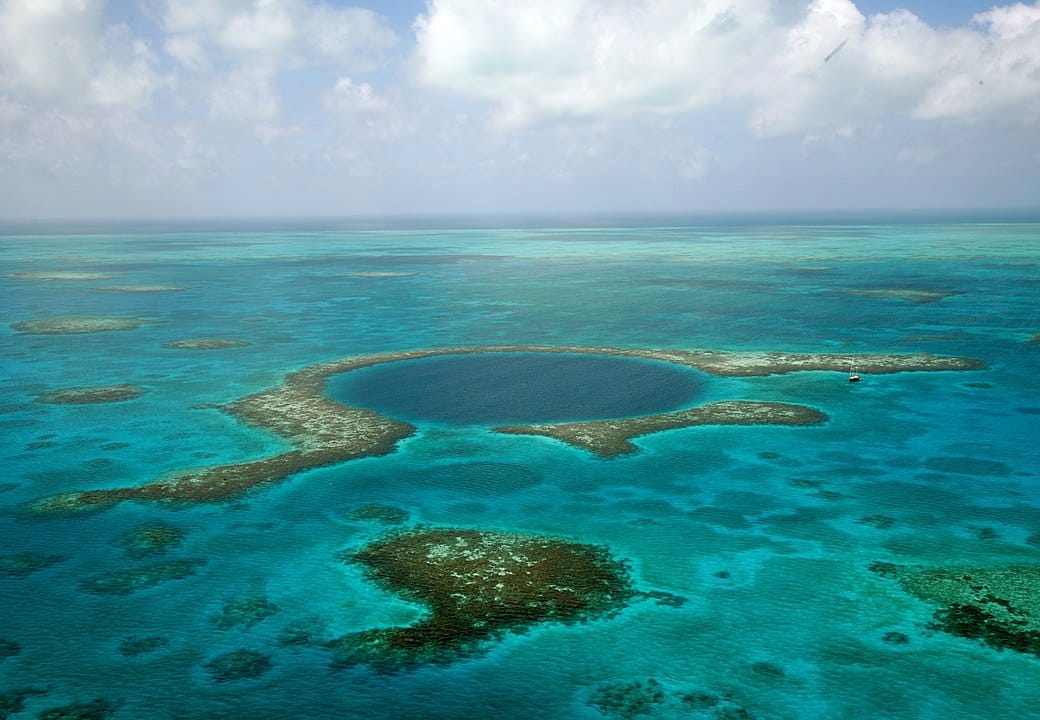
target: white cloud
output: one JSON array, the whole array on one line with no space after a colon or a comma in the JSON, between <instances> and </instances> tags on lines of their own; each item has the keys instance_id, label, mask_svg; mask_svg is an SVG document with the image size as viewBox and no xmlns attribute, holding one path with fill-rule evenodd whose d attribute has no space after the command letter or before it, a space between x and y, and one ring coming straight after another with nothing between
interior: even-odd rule
<instances>
[{"instance_id":1,"label":"white cloud","mask_svg":"<svg viewBox=\"0 0 1040 720\"><path fill-rule=\"evenodd\" d=\"M750 130L760 136L811 132L889 116L970 121L999 114L1029 121L1040 119L1040 6L1021 4L999 7L975 17L973 28L935 29L905 10L865 17L851 0L816 0L802 7L766 0L645 0L635 3L612 0L533 0L520 4L483 0L431 0L426 13L415 21L417 75L429 86L493 102L498 123L510 128L571 117L621 117L644 113L674 115L715 107L743 110Z\"/></svg>"},{"instance_id":2,"label":"white cloud","mask_svg":"<svg viewBox=\"0 0 1040 720\"><path fill-rule=\"evenodd\" d=\"M279 102L269 75L263 72L240 70L231 73L213 86L210 99L210 117L215 120L237 123L258 123L272 120L279 115Z\"/></svg>"},{"instance_id":3,"label":"white cloud","mask_svg":"<svg viewBox=\"0 0 1040 720\"><path fill-rule=\"evenodd\" d=\"M0 0L0 90L30 101L64 105L92 104L119 109L135 109L145 105L160 81L155 68L157 58L124 26L106 26L104 22L104 0Z\"/></svg>"},{"instance_id":4,"label":"white cloud","mask_svg":"<svg viewBox=\"0 0 1040 720\"><path fill-rule=\"evenodd\" d=\"M348 64L355 69L367 69L379 62L396 42L396 37L375 12L363 8L334 6L307 0L167 0L161 21L167 34L165 50L189 70L198 71L220 62L243 63L272 70L311 65L332 61Z\"/></svg>"},{"instance_id":5,"label":"white cloud","mask_svg":"<svg viewBox=\"0 0 1040 720\"><path fill-rule=\"evenodd\" d=\"M720 160L718 156L705 147L696 147L694 151L680 161L678 169L678 173L680 177L690 180L698 180L709 174L712 169L719 165Z\"/></svg>"},{"instance_id":6,"label":"white cloud","mask_svg":"<svg viewBox=\"0 0 1040 720\"><path fill-rule=\"evenodd\" d=\"M416 123L397 101L380 95L369 83L357 82L348 77L342 77L323 98L323 105L333 118L339 130L340 140L340 153L346 157L356 157L364 146L394 142L415 131Z\"/></svg>"}]
</instances>

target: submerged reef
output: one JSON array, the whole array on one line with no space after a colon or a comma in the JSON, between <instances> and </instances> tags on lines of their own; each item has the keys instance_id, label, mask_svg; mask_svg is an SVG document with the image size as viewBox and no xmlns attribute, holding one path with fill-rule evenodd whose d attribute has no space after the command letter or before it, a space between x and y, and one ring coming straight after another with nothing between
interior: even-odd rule
<instances>
[{"instance_id":1,"label":"submerged reef","mask_svg":"<svg viewBox=\"0 0 1040 720\"><path fill-rule=\"evenodd\" d=\"M147 636L143 637L129 636L121 641L118 649L121 654L127 657L131 657L156 651L168 645L169 641L165 637L159 636Z\"/></svg>"},{"instance_id":2,"label":"submerged reef","mask_svg":"<svg viewBox=\"0 0 1040 720\"><path fill-rule=\"evenodd\" d=\"M90 404L116 402L134 399L144 394L145 390L137 386L129 384L122 384L118 385L73 387L57 389L37 395L37 402L53 404Z\"/></svg>"},{"instance_id":3,"label":"submerged reef","mask_svg":"<svg viewBox=\"0 0 1040 720\"><path fill-rule=\"evenodd\" d=\"M931 627L960 637L976 640L982 644L998 650L1008 649L1040 657L1040 565L1004 565L980 567L924 568L878 562L871 564L871 570L882 577L896 580L905 592L938 607L933 616Z\"/></svg>"},{"instance_id":4,"label":"submerged reef","mask_svg":"<svg viewBox=\"0 0 1040 720\"><path fill-rule=\"evenodd\" d=\"M67 560L67 556L34 552L17 553L0 555L0 577L11 577L24 578L36 572L40 571Z\"/></svg>"},{"instance_id":5,"label":"submerged reef","mask_svg":"<svg viewBox=\"0 0 1040 720\"><path fill-rule=\"evenodd\" d=\"M162 348L171 349L200 350L208 350L234 348L250 346L250 342L238 340L213 338L202 338L200 339L190 339L171 341L162 344Z\"/></svg>"},{"instance_id":6,"label":"submerged reef","mask_svg":"<svg viewBox=\"0 0 1040 720\"><path fill-rule=\"evenodd\" d=\"M868 288L870 289L847 290L847 294L898 300L917 303L932 303L960 294L958 292L930 290L907 288Z\"/></svg>"},{"instance_id":7,"label":"submerged reef","mask_svg":"<svg viewBox=\"0 0 1040 720\"><path fill-rule=\"evenodd\" d=\"M181 545L185 534L182 529L166 524L157 522L140 526L118 536L114 542L119 546L123 547L127 555L132 558L137 559L163 554Z\"/></svg>"},{"instance_id":8,"label":"submerged reef","mask_svg":"<svg viewBox=\"0 0 1040 720\"><path fill-rule=\"evenodd\" d=\"M215 681L220 683L237 680L257 678L270 670L273 665L270 657L256 651L245 649L239 649L218 656L207 662L202 666L208 670Z\"/></svg>"},{"instance_id":9,"label":"submerged reef","mask_svg":"<svg viewBox=\"0 0 1040 720\"><path fill-rule=\"evenodd\" d=\"M45 335L78 334L134 329L145 323L142 319L129 317L65 317L16 322L11 324L12 328L22 334Z\"/></svg>"},{"instance_id":10,"label":"submerged reef","mask_svg":"<svg viewBox=\"0 0 1040 720\"><path fill-rule=\"evenodd\" d=\"M279 612L279 607L264 597L252 597L238 600L229 600L224 603L220 612L211 617L211 621L220 629L227 629L237 626L243 626L246 630L263 620Z\"/></svg>"},{"instance_id":11,"label":"submerged reef","mask_svg":"<svg viewBox=\"0 0 1040 720\"><path fill-rule=\"evenodd\" d=\"M654 677L643 681L608 683L597 687L589 702L603 714L628 719L651 713L655 707L665 702L665 692L660 683Z\"/></svg>"},{"instance_id":12,"label":"submerged reef","mask_svg":"<svg viewBox=\"0 0 1040 720\"><path fill-rule=\"evenodd\" d=\"M5 720L11 716L19 713L24 710L25 700L30 697L46 695L49 691L43 688L31 687L27 687L4 692L0 692L0 720Z\"/></svg>"},{"instance_id":13,"label":"submerged reef","mask_svg":"<svg viewBox=\"0 0 1040 720\"><path fill-rule=\"evenodd\" d=\"M8 274L7 277L12 279L33 280L78 281L95 281L112 279L113 275L104 273L83 272L73 271L26 271L24 272L17 272Z\"/></svg>"},{"instance_id":14,"label":"submerged reef","mask_svg":"<svg viewBox=\"0 0 1040 720\"><path fill-rule=\"evenodd\" d=\"M109 717L118 709L118 705L106 699L97 699L90 701L62 706L42 711L39 715L39 720L104 720Z\"/></svg>"},{"instance_id":15,"label":"submerged reef","mask_svg":"<svg viewBox=\"0 0 1040 720\"><path fill-rule=\"evenodd\" d=\"M187 290L188 286L166 285L130 285L108 286L95 288L96 290L105 291L127 293L147 293L170 292L177 292Z\"/></svg>"},{"instance_id":16,"label":"submerged reef","mask_svg":"<svg viewBox=\"0 0 1040 720\"><path fill-rule=\"evenodd\" d=\"M374 521L388 525L396 525L401 524L407 521L409 517L409 513L402 509L396 507L378 504L367 504L355 508L351 510L348 517L353 520L363 520Z\"/></svg>"},{"instance_id":17,"label":"submerged reef","mask_svg":"<svg viewBox=\"0 0 1040 720\"><path fill-rule=\"evenodd\" d=\"M821 424L828 417L818 410L802 406L772 402L724 401L676 412L633 418L565 423L504 426L496 427L495 432L523 435L544 435L593 452L605 458L635 452L639 449L630 442L631 438L666 430L702 425L784 425L801 426Z\"/></svg>"},{"instance_id":18,"label":"submerged reef","mask_svg":"<svg viewBox=\"0 0 1040 720\"><path fill-rule=\"evenodd\" d=\"M626 567L602 548L540 536L468 529L423 529L389 535L353 552L341 553L342 561L360 564L372 580L392 591L426 606L430 612L411 626L375 629L351 634L328 643L335 653L333 663L337 668L366 663L384 672L429 663L447 663L462 655L479 651L480 643L547 621L572 623L613 614L635 598Z\"/></svg>"},{"instance_id":19,"label":"submerged reef","mask_svg":"<svg viewBox=\"0 0 1040 720\"><path fill-rule=\"evenodd\" d=\"M288 442L291 450L252 461L185 470L140 486L70 492L43 498L25 506L30 513L43 515L102 509L127 499L180 503L230 501L258 487L281 481L298 472L358 458L384 455L393 451L399 441L414 434L415 427L368 410L337 403L324 393L326 381L331 376L383 363L455 354L536 352L601 355L639 358L681 365L722 377L753 377L812 370L846 372L853 364L861 375L917 371L979 370L985 363L975 359L924 354L902 355L804 354L769 352L738 353L710 350L678 350L569 346L500 345L399 351L356 356L310 365L287 375L281 386L245 397L220 408L244 423L267 430ZM700 424L815 424L825 419L820 411L796 405L743 401L726 401L688 410L621 420L544 426L553 432L542 432L606 456L634 451L629 439L649 432Z\"/></svg>"},{"instance_id":20,"label":"submerged reef","mask_svg":"<svg viewBox=\"0 0 1040 720\"><path fill-rule=\"evenodd\" d=\"M124 595L152 587L163 582L187 578L195 574L195 568L207 561L199 559L190 559L155 563L130 570L110 572L87 578L80 582L79 588L88 593L104 595Z\"/></svg>"},{"instance_id":21,"label":"submerged reef","mask_svg":"<svg viewBox=\"0 0 1040 720\"><path fill-rule=\"evenodd\" d=\"M407 271L364 271L347 274L348 277L375 279L406 278L418 276L419 273Z\"/></svg>"},{"instance_id":22,"label":"submerged reef","mask_svg":"<svg viewBox=\"0 0 1040 720\"><path fill-rule=\"evenodd\" d=\"M0 638L0 660L20 654L21 649L20 645L14 641Z\"/></svg>"}]
</instances>

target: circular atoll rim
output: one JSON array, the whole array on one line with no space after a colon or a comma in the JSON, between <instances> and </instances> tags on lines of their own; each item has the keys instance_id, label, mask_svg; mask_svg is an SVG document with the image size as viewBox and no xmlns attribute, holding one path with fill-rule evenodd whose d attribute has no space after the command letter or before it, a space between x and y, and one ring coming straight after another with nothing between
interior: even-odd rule
<instances>
[{"instance_id":1,"label":"circular atoll rim","mask_svg":"<svg viewBox=\"0 0 1040 720\"><path fill-rule=\"evenodd\" d=\"M985 364L976 359L923 354L903 355L808 354L773 352L742 352L576 346L486 345L398 351L360 355L310 365L287 375L281 386L242 398L221 409L244 422L277 434L292 446L287 452L246 462L185 470L136 487L69 492L40 499L27 506L31 513L48 514L102 509L127 499L190 503L227 501L262 486L279 482L298 472L358 458L384 455L393 451L399 441L414 434L417 428L369 410L344 405L324 395L325 384L328 377L377 364L442 355L505 352L542 352L611 355L662 361L725 377L754 377L810 370L847 371L853 364L862 375L913 371L981 369ZM614 420L504 426L493 428L499 433L548 436L607 458L637 451L630 439L648 433L698 425L815 425L826 421L826 415L815 408L785 403L733 400L711 403L679 411Z\"/></svg>"}]
</instances>

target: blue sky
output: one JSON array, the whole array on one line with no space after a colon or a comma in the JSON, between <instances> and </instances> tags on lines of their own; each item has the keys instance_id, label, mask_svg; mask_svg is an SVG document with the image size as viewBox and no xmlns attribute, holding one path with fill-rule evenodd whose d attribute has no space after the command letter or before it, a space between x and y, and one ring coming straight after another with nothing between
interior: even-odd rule
<instances>
[{"instance_id":1,"label":"blue sky","mask_svg":"<svg viewBox=\"0 0 1040 720\"><path fill-rule=\"evenodd\" d=\"M866 0L527 0L446 0L357 3L304 0L0 0L0 218L309 216L456 213L714 212L792 210L1039 207L1040 193L1040 7L1035 3Z\"/></svg>"}]
</instances>

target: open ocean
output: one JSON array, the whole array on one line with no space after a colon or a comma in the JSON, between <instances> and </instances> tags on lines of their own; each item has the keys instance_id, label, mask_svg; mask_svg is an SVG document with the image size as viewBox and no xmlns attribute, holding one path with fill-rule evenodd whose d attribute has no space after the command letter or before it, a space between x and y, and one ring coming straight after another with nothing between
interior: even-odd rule
<instances>
[{"instance_id":1,"label":"open ocean","mask_svg":"<svg viewBox=\"0 0 1040 720\"><path fill-rule=\"evenodd\" d=\"M0 718L34 718L76 704L82 718L270 719L779 718L1037 718L1040 697L1040 543L1040 223L781 223L608 227L298 229L151 227L0 235L0 439ZM359 371L334 392L418 426L393 452L302 472L229 502L182 505L128 501L99 512L40 517L28 510L34 500L61 492L140 485L188 468L246 461L283 451L286 441L213 408L280 384L286 373L318 362L385 351L482 345L539 345L837 353L927 353L979 358L984 370L866 374L858 385L836 370L725 378L633 361L650 386L634 382L613 362L563 367L546 387L554 368L528 367L510 381L481 366L408 360ZM600 546L627 564L633 589L653 595L581 623L542 622L498 637L448 663L404 668L334 667L332 652L318 644L286 642L286 628L308 627L323 638L415 622L425 610L340 557L392 532L420 526L517 532ZM492 424L528 419L625 416L728 399L781 401L820 409L829 419L813 427L702 426L641 436L635 453L607 459L549 438L492 433ZM1004 567L1029 601L1012 609L1027 643L1018 645L983 622L959 634L940 628L941 603L877 570L877 563L962 575ZM11 325L63 317L138 319L138 327L77 334L30 334ZM116 403L42 403L40 395L63 387L137 385L144 393ZM243 648L257 661L248 677L219 677L212 661ZM164 348L164 342L219 338L247 344L211 349ZM435 385L469 405L453 415L431 397ZM169 577L147 576L156 562L188 569ZM148 579L110 592L97 587L133 577ZM597 405L567 388L598 389ZM166 540L149 546L148 527ZM365 516L372 504L394 513ZM441 375L410 375L407 365Z\"/></svg>"}]
</instances>

